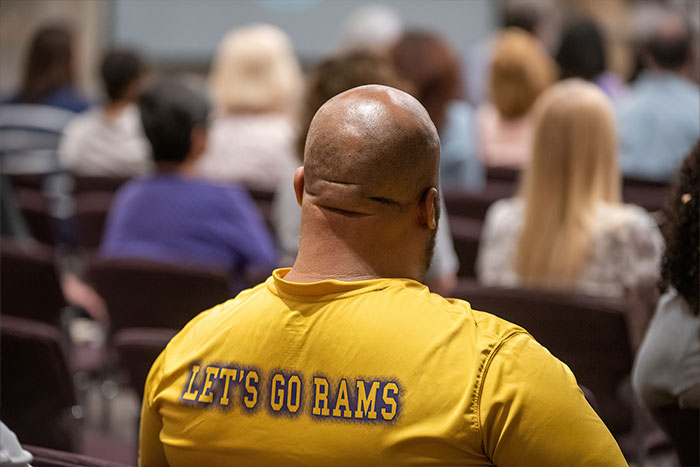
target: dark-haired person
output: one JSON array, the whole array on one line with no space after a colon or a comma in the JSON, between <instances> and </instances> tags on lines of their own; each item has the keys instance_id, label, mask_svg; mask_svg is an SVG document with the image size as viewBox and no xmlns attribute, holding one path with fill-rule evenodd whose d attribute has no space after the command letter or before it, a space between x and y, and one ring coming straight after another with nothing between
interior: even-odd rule
<instances>
[{"instance_id":1,"label":"dark-haired person","mask_svg":"<svg viewBox=\"0 0 700 467\"><path fill-rule=\"evenodd\" d=\"M560 69L560 79L579 78L596 83L612 100L619 97L625 90L624 84L620 78L607 70L607 59L605 39L604 33L595 21L588 19L580 18L567 25L562 36L556 56L556 60Z\"/></svg>"},{"instance_id":2,"label":"dark-haired person","mask_svg":"<svg viewBox=\"0 0 700 467\"><path fill-rule=\"evenodd\" d=\"M276 264L274 247L262 220L246 190L236 184L222 185L199 179L195 176L195 166L206 145L210 107L203 93L183 83L171 80L158 82L140 96L139 107L145 132L150 143L157 174L129 182L117 194L109 215L100 251L102 257L138 258L226 269L236 281L235 286L241 286L240 280L247 274L258 275L268 273Z\"/></svg>"},{"instance_id":3,"label":"dark-haired person","mask_svg":"<svg viewBox=\"0 0 700 467\"><path fill-rule=\"evenodd\" d=\"M686 409L700 409L700 185L700 141L681 165L679 180L672 199L663 232L666 246L662 262L661 275L666 291L659 301L655 313L636 358L632 380L634 388L651 412L668 407L678 407Z\"/></svg>"},{"instance_id":4,"label":"dark-haired person","mask_svg":"<svg viewBox=\"0 0 700 467\"><path fill-rule=\"evenodd\" d=\"M700 91L697 83L690 80L693 56L692 49L694 45L690 30L682 17L672 13L665 13L658 18L651 38L646 45L644 56L648 69L636 80L629 93L618 101L616 116L619 134L621 168L625 175L652 180L667 181L674 177L683 158L700 137Z\"/></svg>"},{"instance_id":5,"label":"dark-haired person","mask_svg":"<svg viewBox=\"0 0 700 467\"><path fill-rule=\"evenodd\" d=\"M23 71L19 91L1 102L5 104L40 104L63 109L73 112L81 112L89 107L88 101L75 90L75 69L73 35L69 29L61 25L48 25L38 30L34 35L30 44Z\"/></svg>"},{"instance_id":6,"label":"dark-haired person","mask_svg":"<svg viewBox=\"0 0 700 467\"><path fill-rule=\"evenodd\" d=\"M59 148L59 159L63 167L75 174L82 175L126 177L145 173L151 169L151 165L148 143L144 135L138 108L135 103L139 93L144 67L139 56L132 52L124 50L112 50L104 56L100 69L106 100L103 106L94 108L75 117L66 127Z\"/></svg>"}]
</instances>

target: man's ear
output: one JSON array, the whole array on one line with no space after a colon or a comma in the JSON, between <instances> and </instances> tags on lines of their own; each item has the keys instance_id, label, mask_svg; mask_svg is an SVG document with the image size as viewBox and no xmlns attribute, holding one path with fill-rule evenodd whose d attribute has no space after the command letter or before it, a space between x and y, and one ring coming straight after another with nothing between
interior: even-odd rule
<instances>
[{"instance_id":1,"label":"man's ear","mask_svg":"<svg viewBox=\"0 0 700 467\"><path fill-rule=\"evenodd\" d=\"M294 174L293 183L294 188L296 195L297 202L301 207L304 189L304 166L297 168Z\"/></svg>"},{"instance_id":2,"label":"man's ear","mask_svg":"<svg viewBox=\"0 0 700 467\"><path fill-rule=\"evenodd\" d=\"M419 207L419 221L431 230L437 229L437 224L438 194L438 190L434 187L429 187L424 193L421 199Z\"/></svg>"}]
</instances>

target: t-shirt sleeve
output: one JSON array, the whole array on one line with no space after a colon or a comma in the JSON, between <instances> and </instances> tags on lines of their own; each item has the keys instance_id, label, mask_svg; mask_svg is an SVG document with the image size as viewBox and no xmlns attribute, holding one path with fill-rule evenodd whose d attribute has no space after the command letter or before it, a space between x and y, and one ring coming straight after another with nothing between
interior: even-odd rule
<instances>
[{"instance_id":1,"label":"t-shirt sleeve","mask_svg":"<svg viewBox=\"0 0 700 467\"><path fill-rule=\"evenodd\" d=\"M479 410L479 418L484 452L493 463L501 467L512 466L627 466L626 462L615 440L607 428L587 402L568 367L557 359L527 334L520 333L507 338L493 354L488 362L482 382Z\"/></svg>"},{"instance_id":2,"label":"t-shirt sleeve","mask_svg":"<svg viewBox=\"0 0 700 467\"><path fill-rule=\"evenodd\" d=\"M162 374L165 355L165 350L158 357L151 368L146 381L142 406L139 435L138 466L167 466L168 464L160 438L160 434L162 427L162 421L159 414L152 405L155 391L160 382Z\"/></svg>"}]
</instances>

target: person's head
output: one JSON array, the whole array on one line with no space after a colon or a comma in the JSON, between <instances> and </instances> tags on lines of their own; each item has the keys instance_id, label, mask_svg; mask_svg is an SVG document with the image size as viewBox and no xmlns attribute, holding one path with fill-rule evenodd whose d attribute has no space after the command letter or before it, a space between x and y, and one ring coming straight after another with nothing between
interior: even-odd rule
<instances>
[{"instance_id":1,"label":"person's head","mask_svg":"<svg viewBox=\"0 0 700 467\"><path fill-rule=\"evenodd\" d=\"M73 42L72 32L67 28L61 25L51 25L40 28L33 36L25 62L21 84L20 95L22 99L31 102L38 102L55 92L61 89L72 85L74 81Z\"/></svg>"},{"instance_id":2,"label":"person's head","mask_svg":"<svg viewBox=\"0 0 700 467\"><path fill-rule=\"evenodd\" d=\"M593 216L599 203L617 203L620 199L620 178L616 158L616 132L612 109L608 97L594 85L578 79L560 81L542 95L535 106L536 123L532 151L532 159L525 171L521 194L525 205L523 229L516 254L515 269L523 283L536 286L563 287L571 285L578 277L589 245Z\"/></svg>"},{"instance_id":3,"label":"person's head","mask_svg":"<svg viewBox=\"0 0 700 467\"><path fill-rule=\"evenodd\" d=\"M666 213L666 219L663 230L665 249L661 266L661 273L663 285L675 288L688 304L691 312L696 315L700 312L700 192L700 140L684 161L680 169L678 181Z\"/></svg>"},{"instance_id":4,"label":"person's head","mask_svg":"<svg viewBox=\"0 0 700 467\"><path fill-rule=\"evenodd\" d=\"M603 32L594 21L586 19L579 19L569 24L564 31L556 57L560 70L561 79L574 78L580 78L591 81L606 70L606 56Z\"/></svg>"},{"instance_id":5,"label":"person's head","mask_svg":"<svg viewBox=\"0 0 700 467\"><path fill-rule=\"evenodd\" d=\"M503 119L509 120L521 117L528 113L537 98L546 88L552 84L556 76L556 66L542 46L527 32L517 29L509 29L500 34L495 43L490 71L489 85L490 99Z\"/></svg>"},{"instance_id":6,"label":"person's head","mask_svg":"<svg viewBox=\"0 0 700 467\"><path fill-rule=\"evenodd\" d=\"M391 49L391 55L395 65L401 75L412 83L415 89L415 96L427 110L437 128L441 130L446 118L446 109L449 102L462 96L459 59L456 53L446 41L433 33L417 31L409 31L402 36Z\"/></svg>"},{"instance_id":7,"label":"person's head","mask_svg":"<svg viewBox=\"0 0 700 467\"><path fill-rule=\"evenodd\" d=\"M403 23L397 12L388 6L381 4L362 5L352 12L343 25L340 41L340 49L345 51L362 49L367 50L384 51L399 38L403 30Z\"/></svg>"},{"instance_id":8,"label":"person's head","mask_svg":"<svg viewBox=\"0 0 700 467\"><path fill-rule=\"evenodd\" d=\"M230 31L220 43L209 78L215 105L219 110L230 113L288 112L296 106L303 90L303 76L289 38L285 32L275 26L264 24L257 24Z\"/></svg>"},{"instance_id":9,"label":"person's head","mask_svg":"<svg viewBox=\"0 0 700 467\"><path fill-rule=\"evenodd\" d=\"M194 160L203 152L206 146L207 131L206 127L210 111L210 106L205 95L201 92L183 81L170 79L157 82L148 87L139 97L138 104L145 134L151 145L153 158L155 162L164 168L172 168Z\"/></svg>"},{"instance_id":10,"label":"person's head","mask_svg":"<svg viewBox=\"0 0 700 467\"><path fill-rule=\"evenodd\" d=\"M648 65L652 68L676 72L680 72L690 65L692 54L692 42L690 30L683 18L674 13L662 13L655 25L652 34L645 47L645 57Z\"/></svg>"},{"instance_id":11,"label":"person's head","mask_svg":"<svg viewBox=\"0 0 700 467\"><path fill-rule=\"evenodd\" d=\"M144 69L143 63L140 57L134 52L126 50L112 50L107 52L103 58L100 69L102 79L105 92L110 102L128 101L134 100L138 95L140 81L142 77Z\"/></svg>"},{"instance_id":12,"label":"person's head","mask_svg":"<svg viewBox=\"0 0 700 467\"><path fill-rule=\"evenodd\" d=\"M399 77L389 58L382 54L365 49L357 49L331 56L318 65L312 72L303 107L297 142L297 152L300 159L302 159L308 130L314 116L320 107L331 98L340 93L359 86L369 84L378 84L393 87L410 93L412 90L408 82Z\"/></svg>"},{"instance_id":13,"label":"person's head","mask_svg":"<svg viewBox=\"0 0 700 467\"><path fill-rule=\"evenodd\" d=\"M406 93L386 86L368 85L351 89L332 98L318 110L309 129L304 158L304 167L297 170L294 182L297 198L302 207L302 218L299 254L295 269L300 261L337 261L336 268L354 268L383 277L404 277L421 279L430 261L439 214L438 194L439 140L436 130L428 114L418 101ZM353 265L343 264L342 258L352 257Z\"/></svg>"}]
</instances>

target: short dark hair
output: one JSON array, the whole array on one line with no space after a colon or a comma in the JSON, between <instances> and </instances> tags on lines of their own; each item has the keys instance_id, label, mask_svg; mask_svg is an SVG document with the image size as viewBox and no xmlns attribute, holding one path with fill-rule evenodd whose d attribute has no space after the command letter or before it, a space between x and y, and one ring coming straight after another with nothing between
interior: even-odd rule
<instances>
[{"instance_id":1,"label":"short dark hair","mask_svg":"<svg viewBox=\"0 0 700 467\"><path fill-rule=\"evenodd\" d=\"M588 19L579 19L572 22L566 27L556 56L556 60L560 67L562 79L573 78L580 78L591 81L606 70L606 57L603 33L595 22Z\"/></svg>"},{"instance_id":2,"label":"short dark hair","mask_svg":"<svg viewBox=\"0 0 700 467\"><path fill-rule=\"evenodd\" d=\"M646 45L646 50L659 68L667 70L677 70L688 62L691 54L692 44L691 34L686 24L684 30L676 34L663 35L658 33L653 35Z\"/></svg>"},{"instance_id":3,"label":"short dark hair","mask_svg":"<svg viewBox=\"0 0 700 467\"><path fill-rule=\"evenodd\" d=\"M141 77L143 70L143 63L140 57L135 52L127 50L111 50L105 54L102 61L100 70L105 91L108 97L112 102L123 98L124 94L128 87Z\"/></svg>"},{"instance_id":4,"label":"short dark hair","mask_svg":"<svg viewBox=\"0 0 700 467\"><path fill-rule=\"evenodd\" d=\"M191 133L194 128L206 124L210 111L210 104L204 93L198 91L179 80L169 79L157 82L142 93L138 102L144 131L152 147L153 157L156 162L182 163L189 154L191 147Z\"/></svg>"},{"instance_id":5,"label":"short dark hair","mask_svg":"<svg viewBox=\"0 0 700 467\"><path fill-rule=\"evenodd\" d=\"M74 80L72 61L73 57L73 37L71 31L67 26L56 24L42 27L34 35L31 42L24 66L20 93L20 97L27 102L38 102L64 87L72 85Z\"/></svg>"}]
</instances>

